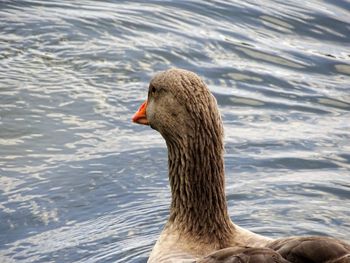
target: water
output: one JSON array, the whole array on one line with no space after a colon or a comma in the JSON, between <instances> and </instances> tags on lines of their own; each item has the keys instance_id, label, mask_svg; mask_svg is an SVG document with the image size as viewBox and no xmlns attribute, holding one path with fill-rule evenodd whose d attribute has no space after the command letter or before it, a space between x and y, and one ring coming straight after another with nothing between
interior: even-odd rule
<instances>
[{"instance_id":1,"label":"water","mask_svg":"<svg viewBox=\"0 0 350 263\"><path fill-rule=\"evenodd\" d=\"M350 216L350 3L346 1L288 1L268 0L261 3L254 1L78 1L1 1L0 8L0 262L146 262L149 253L168 215L169 196L166 147L162 137L151 129L131 123L130 118L146 96L148 82L155 72L172 67L187 68L202 76L218 100L225 127L227 194L231 216L237 224L270 237L316 234L333 236L349 240Z\"/></svg>"}]
</instances>

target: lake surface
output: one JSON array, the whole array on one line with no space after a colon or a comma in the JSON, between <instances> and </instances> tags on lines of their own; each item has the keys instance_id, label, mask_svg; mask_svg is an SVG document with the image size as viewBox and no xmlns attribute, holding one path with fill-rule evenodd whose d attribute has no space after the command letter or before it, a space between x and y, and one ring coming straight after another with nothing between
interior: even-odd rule
<instances>
[{"instance_id":1,"label":"lake surface","mask_svg":"<svg viewBox=\"0 0 350 263\"><path fill-rule=\"evenodd\" d=\"M131 123L131 117L146 96L149 81L155 72L172 67L184 68L195 72L203 78L216 97L223 117L225 131L227 194L230 215L236 223L258 233L274 237L293 235L331 235L348 241L350 232L350 3L344 0L312 1L153 1L0 1L0 262L146 262L150 251L167 218L170 198L167 176L167 150L162 137L151 128Z\"/></svg>"}]
</instances>

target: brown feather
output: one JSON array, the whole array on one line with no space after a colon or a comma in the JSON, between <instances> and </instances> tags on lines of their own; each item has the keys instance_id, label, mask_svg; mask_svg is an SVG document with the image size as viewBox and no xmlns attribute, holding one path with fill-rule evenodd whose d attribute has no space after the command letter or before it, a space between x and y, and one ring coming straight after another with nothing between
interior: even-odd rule
<instances>
[{"instance_id":1,"label":"brown feather","mask_svg":"<svg viewBox=\"0 0 350 263\"><path fill-rule=\"evenodd\" d=\"M197 261L197 263L291 263L285 259L279 254L271 249L265 248L227 248L214 252L202 259Z\"/></svg>"},{"instance_id":2,"label":"brown feather","mask_svg":"<svg viewBox=\"0 0 350 263\"><path fill-rule=\"evenodd\" d=\"M350 263L350 245L346 243L336 239L329 237L291 237L287 238L279 239L271 243L268 247L276 251L289 261L297 263L315 262L320 263L336 263L345 262Z\"/></svg>"}]
</instances>

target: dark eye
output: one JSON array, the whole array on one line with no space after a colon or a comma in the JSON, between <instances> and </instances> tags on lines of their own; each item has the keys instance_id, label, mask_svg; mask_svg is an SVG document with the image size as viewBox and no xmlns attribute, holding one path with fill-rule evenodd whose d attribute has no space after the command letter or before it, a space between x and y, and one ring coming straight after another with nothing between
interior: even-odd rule
<instances>
[{"instance_id":1,"label":"dark eye","mask_svg":"<svg viewBox=\"0 0 350 263\"><path fill-rule=\"evenodd\" d=\"M152 87L151 90L152 93L155 93L156 91L155 87Z\"/></svg>"}]
</instances>

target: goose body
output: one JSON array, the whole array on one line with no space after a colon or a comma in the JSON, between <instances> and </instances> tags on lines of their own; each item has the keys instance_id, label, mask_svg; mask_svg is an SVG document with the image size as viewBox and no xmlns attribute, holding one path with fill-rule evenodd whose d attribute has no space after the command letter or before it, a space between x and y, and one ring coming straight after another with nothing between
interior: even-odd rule
<instances>
[{"instance_id":1,"label":"goose body","mask_svg":"<svg viewBox=\"0 0 350 263\"><path fill-rule=\"evenodd\" d=\"M258 263L266 262L285 263L291 262L300 263L308 262L317 263L350 263L350 245L337 239L325 237L294 237L274 240L251 232L234 224L228 214L225 194L223 130L221 118L215 99L205 84L195 73L181 69L170 69L157 74L150 82L147 100L134 115L133 121L140 124L149 125L160 133L166 141L168 152L168 159L169 181L171 189L172 198L169 218L149 257L148 263L182 262L215 263L223 262Z\"/></svg>"},{"instance_id":2,"label":"goose body","mask_svg":"<svg viewBox=\"0 0 350 263\"><path fill-rule=\"evenodd\" d=\"M162 262L195 262L207 255L220 249L216 244L207 244L199 242L194 242L192 240L180 235L176 229L174 229L170 226L166 226L162 232L152 251L148 261L149 263ZM273 240L253 233L238 226L235 226L235 236L227 247L243 247L247 246L252 247L263 247L270 243Z\"/></svg>"}]
</instances>

